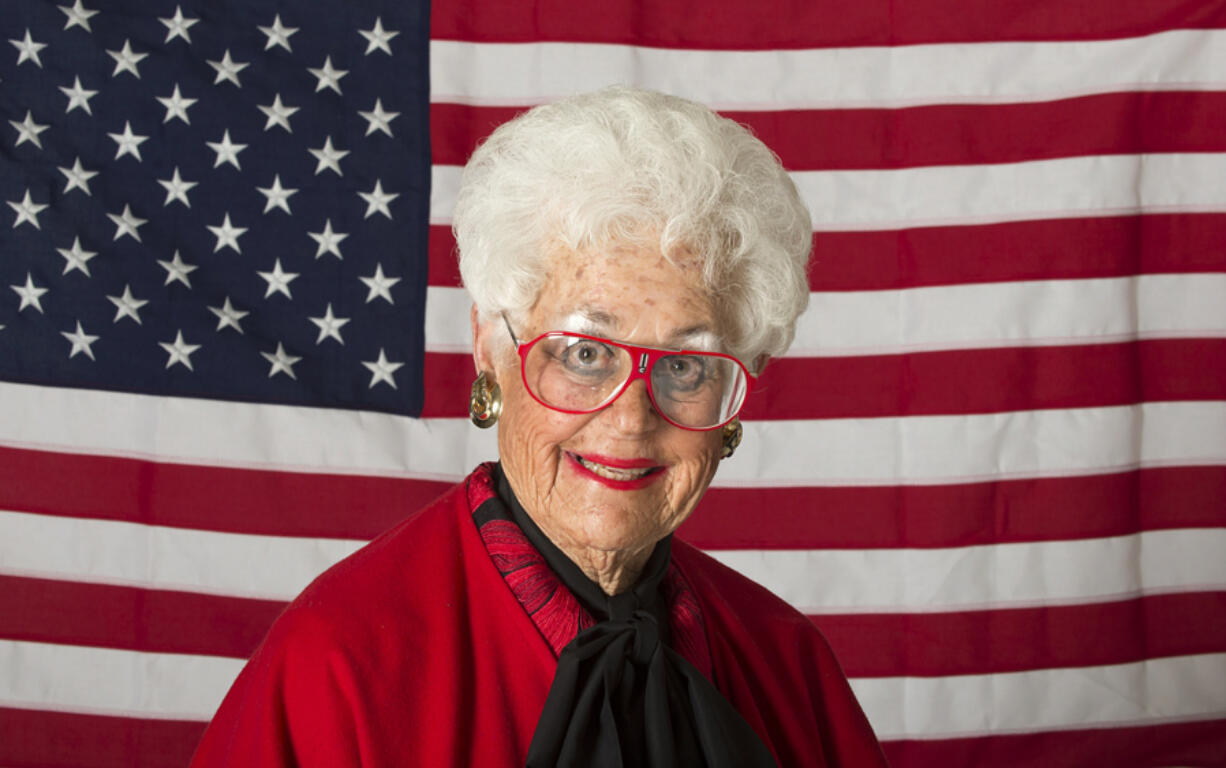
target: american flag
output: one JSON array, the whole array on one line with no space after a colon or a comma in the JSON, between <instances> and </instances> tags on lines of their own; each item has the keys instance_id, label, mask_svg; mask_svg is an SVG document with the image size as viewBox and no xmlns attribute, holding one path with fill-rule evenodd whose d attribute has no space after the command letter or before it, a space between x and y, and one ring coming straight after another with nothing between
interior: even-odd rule
<instances>
[{"instance_id":1,"label":"american flag","mask_svg":"<svg viewBox=\"0 0 1226 768\"><path fill-rule=\"evenodd\" d=\"M744 1L558 3L412 2L27 1L5 4L0 41L0 398L0 764L18 766L182 765L235 674L281 607L313 576L495 454L491 436L468 425L464 407L472 375L467 316L447 224L461 166L479 138L526 106L621 81L695 98L748 125L783 159L814 214L812 301L789 356L771 363L746 408L746 440L681 533L810 613L831 641L896 766L1226 765L1226 4L1037 0L976 5L937 0L754 4Z\"/></svg>"}]
</instances>

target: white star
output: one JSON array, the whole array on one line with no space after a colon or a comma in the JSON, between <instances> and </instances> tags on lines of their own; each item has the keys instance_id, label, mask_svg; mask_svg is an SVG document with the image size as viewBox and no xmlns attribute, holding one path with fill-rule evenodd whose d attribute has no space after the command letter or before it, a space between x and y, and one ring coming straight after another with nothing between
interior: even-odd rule
<instances>
[{"instance_id":1,"label":"white star","mask_svg":"<svg viewBox=\"0 0 1226 768\"><path fill-rule=\"evenodd\" d=\"M184 123L191 125L186 110L199 100L181 97L179 85L176 83L173 93L170 97L156 97L159 102L166 108L166 115L162 123L166 123L175 118L181 119Z\"/></svg>"},{"instance_id":2,"label":"white star","mask_svg":"<svg viewBox=\"0 0 1226 768\"><path fill-rule=\"evenodd\" d=\"M317 326L320 330L317 340L317 345L327 338L333 338L343 345L344 341L339 332L341 327L350 322L350 318L342 318L334 316L332 312L331 303L328 303L326 308L325 315L321 317L309 317L308 319Z\"/></svg>"},{"instance_id":3,"label":"white star","mask_svg":"<svg viewBox=\"0 0 1226 768\"><path fill-rule=\"evenodd\" d=\"M123 134L111 133L107 135L117 143L117 151L114 159L117 160L125 154L129 154L135 157L138 161L142 160L139 148L140 144L148 140L148 136L139 135L132 133L130 126L130 122L126 121Z\"/></svg>"},{"instance_id":4,"label":"white star","mask_svg":"<svg viewBox=\"0 0 1226 768\"><path fill-rule=\"evenodd\" d=\"M140 61L147 57L146 53L137 54L132 51L129 40L125 39L124 47L119 51L112 51L108 50L107 53L117 62L112 74L112 78L118 76L121 72L125 71L129 72L139 79L140 75L137 66Z\"/></svg>"},{"instance_id":5,"label":"white star","mask_svg":"<svg viewBox=\"0 0 1226 768\"><path fill-rule=\"evenodd\" d=\"M98 11L87 9L83 7L81 0L75 0L74 5L70 8L66 6L59 6L59 9L66 15L67 19L64 29L64 31L74 26L80 26L88 32L92 32L89 21L90 18L98 13Z\"/></svg>"},{"instance_id":6,"label":"white star","mask_svg":"<svg viewBox=\"0 0 1226 768\"><path fill-rule=\"evenodd\" d=\"M248 145L242 144L232 143L227 129L224 133L221 142L205 142L217 155L213 168L217 168L224 162L229 163L237 169L242 170L237 158L239 152L243 151Z\"/></svg>"},{"instance_id":7,"label":"white star","mask_svg":"<svg viewBox=\"0 0 1226 768\"><path fill-rule=\"evenodd\" d=\"M169 18L159 18L159 21L167 27L168 31L164 44L169 42L176 37L180 37L190 44L192 42L188 31L190 27L199 22L199 18L186 18L182 15L181 7L177 6L176 11L174 16Z\"/></svg>"},{"instance_id":8,"label":"white star","mask_svg":"<svg viewBox=\"0 0 1226 768\"><path fill-rule=\"evenodd\" d=\"M48 288L37 287L32 280L31 274L27 271L27 279L24 285L10 285L11 289L16 292L21 299L21 301L18 311L22 311L26 308L32 306L40 313L44 313L41 304L41 297L48 292Z\"/></svg>"},{"instance_id":9,"label":"white star","mask_svg":"<svg viewBox=\"0 0 1226 768\"><path fill-rule=\"evenodd\" d=\"M270 378L279 372L283 372L292 379L296 379L292 366L303 358L289 355L284 349L282 344L278 341L276 352L274 353L261 352L262 356L271 363L271 368L268 375Z\"/></svg>"},{"instance_id":10,"label":"white star","mask_svg":"<svg viewBox=\"0 0 1226 768\"><path fill-rule=\"evenodd\" d=\"M374 361L362 361L362 365L371 371L372 377L368 388L372 389L378 382L385 382L396 390L397 386L393 378L394 372L405 364L401 363L391 362L385 356L384 348L380 348L378 359Z\"/></svg>"},{"instance_id":11,"label":"white star","mask_svg":"<svg viewBox=\"0 0 1226 768\"><path fill-rule=\"evenodd\" d=\"M382 214L392 220L392 216L388 207L388 203L398 197L399 193L388 194L383 191L381 185L381 180L377 179L373 190L368 193L359 192L357 193L368 205L364 218L368 218L377 212Z\"/></svg>"},{"instance_id":12,"label":"white star","mask_svg":"<svg viewBox=\"0 0 1226 768\"><path fill-rule=\"evenodd\" d=\"M238 77L238 73L250 64L246 62L235 62L231 59L229 50L227 48L221 61L208 60L207 63L214 68L217 74L214 81L214 85L220 84L224 81L230 81L236 86L241 88L241 83Z\"/></svg>"},{"instance_id":13,"label":"white star","mask_svg":"<svg viewBox=\"0 0 1226 768\"><path fill-rule=\"evenodd\" d=\"M227 212L221 225L217 226L210 226L206 225L209 230L217 239L213 253L216 253L224 247L229 247L241 254L241 249L238 243L238 237L247 231L247 227L234 227Z\"/></svg>"},{"instance_id":14,"label":"white star","mask_svg":"<svg viewBox=\"0 0 1226 768\"><path fill-rule=\"evenodd\" d=\"M263 130L268 131L275 125L281 127L288 132L292 133L288 118L300 109L299 108L286 106L282 104L279 94L276 94L273 104L267 106L257 105L260 110L267 116L266 124Z\"/></svg>"},{"instance_id":15,"label":"white star","mask_svg":"<svg viewBox=\"0 0 1226 768\"><path fill-rule=\"evenodd\" d=\"M18 67L27 60L32 61L40 68L42 67L39 52L48 45L32 41L28 27L23 40L10 39L9 42L16 47L19 52L17 62Z\"/></svg>"},{"instance_id":16,"label":"white star","mask_svg":"<svg viewBox=\"0 0 1226 768\"><path fill-rule=\"evenodd\" d=\"M141 319L138 313L141 308L149 301L137 299L131 294L129 285L126 285L122 296L112 296L108 295L107 298L117 307L117 311L113 321L115 323L126 316L134 320L137 324L141 324Z\"/></svg>"},{"instance_id":17,"label":"white star","mask_svg":"<svg viewBox=\"0 0 1226 768\"><path fill-rule=\"evenodd\" d=\"M73 245L70 249L57 248L57 251L65 258L66 262L62 274L66 275L73 270L78 270L85 274L87 277L91 276L87 263L91 259L95 257L97 253L84 250L81 246L79 241L79 237L75 237Z\"/></svg>"},{"instance_id":18,"label":"white star","mask_svg":"<svg viewBox=\"0 0 1226 768\"><path fill-rule=\"evenodd\" d=\"M168 180L157 180L167 191L167 195L164 203L164 207L177 200L190 209L190 203L186 193L199 184L196 182L182 180L177 165L174 169L172 178Z\"/></svg>"},{"instance_id":19,"label":"white star","mask_svg":"<svg viewBox=\"0 0 1226 768\"><path fill-rule=\"evenodd\" d=\"M267 36L267 42L264 50L268 50L275 46L280 46L288 51L292 51L288 38L297 32L298 28L286 27L282 25L279 15L276 15L272 26L267 27L259 26L259 30Z\"/></svg>"},{"instance_id":20,"label":"white star","mask_svg":"<svg viewBox=\"0 0 1226 768\"><path fill-rule=\"evenodd\" d=\"M359 111L359 115L368 121L368 125L365 135L368 136L377 130L382 132L389 136L393 136L389 125L391 121L401 114L398 112L392 112L384 111L381 104L381 99L377 99L374 108L370 111Z\"/></svg>"},{"instance_id":21,"label":"white star","mask_svg":"<svg viewBox=\"0 0 1226 768\"><path fill-rule=\"evenodd\" d=\"M91 345L100 337L96 335L85 334L79 320L76 323L76 328L75 332L61 332L61 335L71 342L72 346L69 356L70 359L83 351L91 360L95 360Z\"/></svg>"},{"instance_id":22,"label":"white star","mask_svg":"<svg viewBox=\"0 0 1226 768\"><path fill-rule=\"evenodd\" d=\"M344 150L333 149L331 137L328 136L323 147L317 150L312 148L308 150L318 161L315 175L319 174L326 169L331 169L339 176L344 176L340 168L339 161L351 152Z\"/></svg>"},{"instance_id":23,"label":"white star","mask_svg":"<svg viewBox=\"0 0 1226 768\"><path fill-rule=\"evenodd\" d=\"M89 196L93 196L88 185L89 180L99 173L95 171L88 171L81 166L79 157L75 160L74 165L71 169L66 167L58 167L58 169L67 179L63 193L66 194L74 189L79 189Z\"/></svg>"},{"instance_id":24,"label":"white star","mask_svg":"<svg viewBox=\"0 0 1226 768\"><path fill-rule=\"evenodd\" d=\"M49 206L46 204L36 204L31 200L28 188L24 195L23 200L19 203L8 201L6 202L18 214L12 228L15 228L24 222L28 222L37 229L42 229L37 217L40 212Z\"/></svg>"},{"instance_id":25,"label":"white star","mask_svg":"<svg viewBox=\"0 0 1226 768\"><path fill-rule=\"evenodd\" d=\"M381 264L377 264L375 275L368 277L358 277L369 289L365 303L369 303L377 297L383 298L390 304L395 304L390 294L390 288L400 281L400 277L388 277L384 275Z\"/></svg>"},{"instance_id":26,"label":"white star","mask_svg":"<svg viewBox=\"0 0 1226 768\"><path fill-rule=\"evenodd\" d=\"M209 306L208 309L216 315L219 319L216 331L220 331L227 326L233 328L241 334L244 332L240 324L241 319L250 313L247 311L241 311L236 309L232 306L227 296L222 307L217 307Z\"/></svg>"},{"instance_id":27,"label":"white star","mask_svg":"<svg viewBox=\"0 0 1226 768\"><path fill-rule=\"evenodd\" d=\"M342 93L339 84L340 79L348 74L348 70L333 69L330 60L330 55L325 60L323 67L318 69L308 68L308 71L318 79L316 93L328 87L333 90L338 94Z\"/></svg>"},{"instance_id":28,"label":"white star","mask_svg":"<svg viewBox=\"0 0 1226 768\"><path fill-rule=\"evenodd\" d=\"M384 30L381 23L381 17L377 17L374 27L370 30L358 30L361 35L369 42L364 55L369 55L376 50L381 50L391 56L391 52L388 42L400 33L398 31Z\"/></svg>"},{"instance_id":29,"label":"white star","mask_svg":"<svg viewBox=\"0 0 1226 768\"><path fill-rule=\"evenodd\" d=\"M116 231L113 241L117 240L124 235L129 235L140 243L141 239L137 229L148 221L141 219L132 214L129 206L125 204L124 212L120 215L110 214L106 214L116 226Z\"/></svg>"},{"instance_id":30,"label":"white star","mask_svg":"<svg viewBox=\"0 0 1226 768\"><path fill-rule=\"evenodd\" d=\"M33 121L31 112L27 109L27 113L23 122L11 120L9 122L12 127L17 130L18 135L14 146L18 146L27 141L42 149L41 142L39 136L42 132L48 130L49 125L38 124Z\"/></svg>"},{"instance_id":31,"label":"white star","mask_svg":"<svg viewBox=\"0 0 1226 768\"><path fill-rule=\"evenodd\" d=\"M279 257L275 262L273 271L267 272L257 271L257 274L267 282L267 288L264 298L268 298L275 292L283 293L288 298L292 298L289 288L289 283L298 277L300 273L283 272L280 264Z\"/></svg>"},{"instance_id":32,"label":"white star","mask_svg":"<svg viewBox=\"0 0 1226 768\"><path fill-rule=\"evenodd\" d=\"M159 344L168 354L168 360L165 367L168 369L178 362L190 370L194 370L191 363L190 355L200 348L200 345L187 344L183 338L181 331L177 331L174 342L164 343L159 342Z\"/></svg>"},{"instance_id":33,"label":"white star","mask_svg":"<svg viewBox=\"0 0 1226 768\"><path fill-rule=\"evenodd\" d=\"M274 176L274 181L272 186L268 188L257 188L257 190L266 197L266 205L263 213L268 214L274 207L279 208L292 215L288 202L289 197L295 194L299 190L291 188L283 188L280 183L279 174Z\"/></svg>"},{"instance_id":34,"label":"white star","mask_svg":"<svg viewBox=\"0 0 1226 768\"><path fill-rule=\"evenodd\" d=\"M343 258L339 248L339 243L349 236L347 233L338 233L333 231L331 226L330 219L326 219L324 231L318 233L308 232L308 235L317 242L318 246L317 252L315 256L316 260L326 253L331 253L339 259Z\"/></svg>"},{"instance_id":35,"label":"white star","mask_svg":"<svg viewBox=\"0 0 1226 768\"><path fill-rule=\"evenodd\" d=\"M173 282L180 282L191 290L191 286L189 278L190 273L198 268L197 266L188 264L182 261L178 250L175 250L172 261L161 260L157 260L159 264L168 272L165 280L164 285L169 285Z\"/></svg>"},{"instance_id":36,"label":"white star","mask_svg":"<svg viewBox=\"0 0 1226 768\"><path fill-rule=\"evenodd\" d=\"M77 108L81 108L88 114L92 115L92 111L89 99L96 95L99 91L83 89L78 76L75 76L73 87L58 87L70 100L66 109L66 114Z\"/></svg>"}]
</instances>

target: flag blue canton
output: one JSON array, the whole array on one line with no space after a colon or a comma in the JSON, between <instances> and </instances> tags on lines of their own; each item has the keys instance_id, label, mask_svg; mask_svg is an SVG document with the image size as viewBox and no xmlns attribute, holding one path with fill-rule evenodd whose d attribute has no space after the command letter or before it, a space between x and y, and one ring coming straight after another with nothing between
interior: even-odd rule
<instances>
[{"instance_id":1,"label":"flag blue canton","mask_svg":"<svg viewBox=\"0 0 1226 768\"><path fill-rule=\"evenodd\" d=\"M426 3L319 0L308 2L231 1L6 2L0 28L0 378L35 384L420 414L430 169L428 123L428 9Z\"/></svg>"}]
</instances>

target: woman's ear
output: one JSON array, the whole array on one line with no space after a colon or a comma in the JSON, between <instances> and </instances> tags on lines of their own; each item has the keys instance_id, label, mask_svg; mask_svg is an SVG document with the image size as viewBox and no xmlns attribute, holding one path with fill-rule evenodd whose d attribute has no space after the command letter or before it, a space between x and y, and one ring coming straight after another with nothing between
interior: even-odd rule
<instances>
[{"instance_id":1,"label":"woman's ear","mask_svg":"<svg viewBox=\"0 0 1226 768\"><path fill-rule=\"evenodd\" d=\"M488 376L496 378L493 360L490 356L491 345L489 335L494 324L490 323L485 324L481 323L477 306L473 304L470 314L472 328L473 348L473 356L476 373L486 372Z\"/></svg>"}]
</instances>

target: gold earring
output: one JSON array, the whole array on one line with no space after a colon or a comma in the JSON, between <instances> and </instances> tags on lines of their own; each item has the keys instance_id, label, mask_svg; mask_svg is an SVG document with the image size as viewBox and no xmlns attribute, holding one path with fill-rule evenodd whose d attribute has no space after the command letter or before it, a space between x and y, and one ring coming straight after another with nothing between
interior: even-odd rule
<instances>
[{"instance_id":1,"label":"gold earring","mask_svg":"<svg viewBox=\"0 0 1226 768\"><path fill-rule=\"evenodd\" d=\"M721 459L726 459L731 457L741 442L743 437L743 427L738 418L735 418L722 428L722 434L723 444L721 454Z\"/></svg>"},{"instance_id":2,"label":"gold earring","mask_svg":"<svg viewBox=\"0 0 1226 768\"><path fill-rule=\"evenodd\" d=\"M488 380L486 372L482 371L472 385L469 408L471 420L479 428L489 428L497 422L501 414L502 400L500 387L496 382L492 383Z\"/></svg>"}]
</instances>

